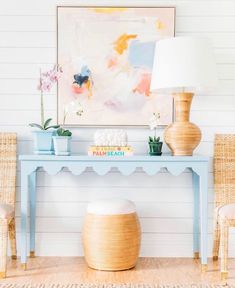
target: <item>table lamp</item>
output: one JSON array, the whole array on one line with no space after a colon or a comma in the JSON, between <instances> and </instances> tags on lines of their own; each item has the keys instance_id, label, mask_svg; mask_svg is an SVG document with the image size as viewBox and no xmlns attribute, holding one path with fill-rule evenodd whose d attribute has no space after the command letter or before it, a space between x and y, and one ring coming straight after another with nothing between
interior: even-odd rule
<instances>
[{"instance_id":1,"label":"table lamp","mask_svg":"<svg viewBox=\"0 0 235 288\"><path fill-rule=\"evenodd\" d=\"M173 155L187 156L193 154L193 150L197 147L201 139L201 131L196 125L190 122L190 108L193 96L195 91L202 91L215 86L217 81L216 66L212 47L209 40L195 37L177 37L160 40L156 44L154 60L152 73L151 86L150 88L151 92L169 91L173 92L175 112L175 121L166 128L164 132L164 140L171 150Z\"/></svg>"}]
</instances>

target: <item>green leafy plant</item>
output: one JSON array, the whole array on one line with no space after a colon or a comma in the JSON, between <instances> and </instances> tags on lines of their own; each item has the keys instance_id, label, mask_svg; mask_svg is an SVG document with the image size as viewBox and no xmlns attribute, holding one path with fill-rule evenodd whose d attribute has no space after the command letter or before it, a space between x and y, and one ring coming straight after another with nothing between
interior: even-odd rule
<instances>
[{"instance_id":1,"label":"green leafy plant","mask_svg":"<svg viewBox=\"0 0 235 288\"><path fill-rule=\"evenodd\" d=\"M57 135L60 136L64 136L68 137L72 136L72 132L68 130L64 129L61 127L58 129L57 130Z\"/></svg>"},{"instance_id":2,"label":"green leafy plant","mask_svg":"<svg viewBox=\"0 0 235 288\"><path fill-rule=\"evenodd\" d=\"M153 137L149 136L149 143L159 143L160 141L160 137L155 138L157 137L155 136Z\"/></svg>"},{"instance_id":3,"label":"green leafy plant","mask_svg":"<svg viewBox=\"0 0 235 288\"><path fill-rule=\"evenodd\" d=\"M41 125L34 123L30 123L29 125L30 127L39 128L41 130L45 130L52 129L50 128L56 129L60 127L60 125L50 125L50 124L52 120L52 118L47 119L42 125Z\"/></svg>"}]
</instances>

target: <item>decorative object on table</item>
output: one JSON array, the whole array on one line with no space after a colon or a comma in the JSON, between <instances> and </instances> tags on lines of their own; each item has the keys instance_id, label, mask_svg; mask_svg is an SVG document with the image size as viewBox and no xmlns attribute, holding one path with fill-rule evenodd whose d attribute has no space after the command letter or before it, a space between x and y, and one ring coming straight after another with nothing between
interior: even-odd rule
<instances>
[{"instance_id":1,"label":"decorative object on table","mask_svg":"<svg viewBox=\"0 0 235 288\"><path fill-rule=\"evenodd\" d=\"M55 135L55 129L59 128L59 125L51 125L52 118L45 120L44 103L44 92L50 92L54 84L58 83L62 70L60 66L56 65L50 70L42 73L40 68L40 75L38 89L41 95L40 101L41 100L40 108L41 112L41 124L34 123L30 123L29 126L40 130L33 131L34 139L34 154L53 154L54 152L52 138L53 135Z\"/></svg>"},{"instance_id":2,"label":"decorative object on table","mask_svg":"<svg viewBox=\"0 0 235 288\"><path fill-rule=\"evenodd\" d=\"M197 147L201 139L201 130L194 124L189 122L190 116L190 108L192 99L194 94L192 91L197 90L201 90L214 87L216 83L216 65L211 45L209 40L195 37L175 37L177 38L164 39L156 43L154 63L152 74L151 89L153 91L157 90L159 91L170 90L174 92L173 95L175 106L175 122L167 127L164 134L164 140L171 150L173 155L183 155L187 156L193 154L193 150Z\"/></svg>"},{"instance_id":3,"label":"decorative object on table","mask_svg":"<svg viewBox=\"0 0 235 288\"><path fill-rule=\"evenodd\" d=\"M94 145L97 146L127 146L128 144L128 138L127 133L125 130L121 129L97 129L94 135Z\"/></svg>"},{"instance_id":4,"label":"decorative object on table","mask_svg":"<svg viewBox=\"0 0 235 288\"><path fill-rule=\"evenodd\" d=\"M149 154L152 156L158 156L162 155L162 148L163 142L160 141L160 137L157 137L157 139L154 135L154 137L149 136Z\"/></svg>"},{"instance_id":5,"label":"decorative object on table","mask_svg":"<svg viewBox=\"0 0 235 288\"><path fill-rule=\"evenodd\" d=\"M0 206L0 266L0 278L6 278L7 255L8 233L9 235L10 243L11 245L12 259L17 259L16 244L15 216L15 207L16 185L16 149L17 137L15 133L0 133L0 198L1 199Z\"/></svg>"},{"instance_id":6,"label":"decorative object on table","mask_svg":"<svg viewBox=\"0 0 235 288\"><path fill-rule=\"evenodd\" d=\"M153 156L158 156L162 155L162 148L163 142L160 141L160 137L156 137L156 130L159 125L160 125L161 121L160 122L161 116L160 112L154 112L149 122L149 126L151 130L154 130L154 137L149 136L149 142L148 140L149 148L149 154Z\"/></svg>"},{"instance_id":7,"label":"decorative object on table","mask_svg":"<svg viewBox=\"0 0 235 288\"><path fill-rule=\"evenodd\" d=\"M218 260L219 246L221 247L221 275L222 279L226 279L228 275L228 251L229 227L235 227L235 134L219 134L215 136L214 167L214 175L215 197L214 232L213 260Z\"/></svg>"},{"instance_id":8,"label":"decorative object on table","mask_svg":"<svg viewBox=\"0 0 235 288\"><path fill-rule=\"evenodd\" d=\"M126 156L133 156L133 150L131 146L90 146L88 150L88 156Z\"/></svg>"},{"instance_id":9,"label":"decorative object on table","mask_svg":"<svg viewBox=\"0 0 235 288\"><path fill-rule=\"evenodd\" d=\"M171 7L79 7L59 6L57 11L58 61L63 67L64 74L58 85L58 123L63 124L63 107L73 101L79 101L83 111L81 118L72 113L67 119L67 125L91 126L113 126L117 125L138 126L148 125L148 115L154 112L156 106L163 114L161 125L167 125L172 122L173 115L172 110L173 101L169 94L150 94L150 83L154 52L155 41L164 38L174 36L175 8Z\"/></svg>"},{"instance_id":10,"label":"decorative object on table","mask_svg":"<svg viewBox=\"0 0 235 288\"><path fill-rule=\"evenodd\" d=\"M58 128L56 132L56 136L53 136L53 140L55 152L55 155L67 156L71 154L71 140L72 132L61 127L59 128Z\"/></svg>"},{"instance_id":11,"label":"decorative object on table","mask_svg":"<svg viewBox=\"0 0 235 288\"><path fill-rule=\"evenodd\" d=\"M85 259L89 267L100 270L105 270L116 271L129 269L135 266L138 258L140 248L141 236L140 226L134 203L128 200L116 199L107 199L103 200L98 200L93 202L88 205L86 217L82 233L82 238L83 242Z\"/></svg>"},{"instance_id":12,"label":"decorative object on table","mask_svg":"<svg viewBox=\"0 0 235 288\"><path fill-rule=\"evenodd\" d=\"M88 155L91 156L131 156L133 155L133 151L132 147L128 145L128 137L126 131L122 129L100 129L95 132L94 137L94 145L90 146L88 150Z\"/></svg>"},{"instance_id":13,"label":"decorative object on table","mask_svg":"<svg viewBox=\"0 0 235 288\"><path fill-rule=\"evenodd\" d=\"M57 155L67 156L71 154L71 146L72 132L67 129L64 128L66 124L66 120L69 115L73 114L79 117L82 115L83 111L79 101L72 101L64 107L63 123L62 126L57 129L56 134L53 138L55 153Z\"/></svg>"},{"instance_id":14,"label":"decorative object on table","mask_svg":"<svg viewBox=\"0 0 235 288\"><path fill-rule=\"evenodd\" d=\"M54 151L52 139L53 135L55 135L56 131L54 129L60 127L55 125L54 125L49 128L46 128L46 126L43 130L33 131L32 132L32 133L34 137L34 153L37 154L54 154ZM51 129L52 130L47 130L47 129ZM47 120L51 120L53 119L49 119ZM52 129L53 128L53 131Z\"/></svg>"}]
</instances>

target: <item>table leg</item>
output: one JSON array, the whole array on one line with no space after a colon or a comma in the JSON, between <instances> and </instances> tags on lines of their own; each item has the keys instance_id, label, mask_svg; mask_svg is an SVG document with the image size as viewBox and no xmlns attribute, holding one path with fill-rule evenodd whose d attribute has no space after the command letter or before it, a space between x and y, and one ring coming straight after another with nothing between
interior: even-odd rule
<instances>
[{"instance_id":1,"label":"table leg","mask_svg":"<svg viewBox=\"0 0 235 288\"><path fill-rule=\"evenodd\" d=\"M22 164L21 169L21 264L24 269L26 269L27 257L27 216L28 192L28 174L24 171L24 167Z\"/></svg>"},{"instance_id":2,"label":"table leg","mask_svg":"<svg viewBox=\"0 0 235 288\"><path fill-rule=\"evenodd\" d=\"M30 204L30 257L33 258L35 257L35 227L36 209L36 173L35 171L31 173L29 177L29 181L30 185L29 184Z\"/></svg>"},{"instance_id":3,"label":"table leg","mask_svg":"<svg viewBox=\"0 0 235 288\"><path fill-rule=\"evenodd\" d=\"M192 174L193 185L194 203L193 222L193 247L194 259L199 259L199 178L198 174L193 171Z\"/></svg>"},{"instance_id":4,"label":"table leg","mask_svg":"<svg viewBox=\"0 0 235 288\"><path fill-rule=\"evenodd\" d=\"M208 212L207 214L208 206L208 172L207 165L203 165L203 166L200 173L200 228L201 232L200 237L201 257L202 272L207 270L207 220Z\"/></svg>"}]
</instances>

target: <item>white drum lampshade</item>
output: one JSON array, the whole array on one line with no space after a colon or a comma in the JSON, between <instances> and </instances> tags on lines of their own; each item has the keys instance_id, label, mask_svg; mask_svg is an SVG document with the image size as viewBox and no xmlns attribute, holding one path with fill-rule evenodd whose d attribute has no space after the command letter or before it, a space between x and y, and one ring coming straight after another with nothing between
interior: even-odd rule
<instances>
[{"instance_id":1,"label":"white drum lampshade","mask_svg":"<svg viewBox=\"0 0 235 288\"><path fill-rule=\"evenodd\" d=\"M162 89L170 89L173 91L178 88L184 89L186 91L205 90L203 89L213 88L216 84L217 80L215 59L212 46L209 40L205 38L189 37L176 37L174 38L170 38L158 41L156 44L154 62L152 73L151 86L150 90L154 91Z\"/></svg>"},{"instance_id":2,"label":"white drum lampshade","mask_svg":"<svg viewBox=\"0 0 235 288\"><path fill-rule=\"evenodd\" d=\"M192 155L194 150L200 142L201 138L201 131L196 125L190 122L190 107L194 91L203 91L215 87L217 82L216 63L211 43L208 39L195 37L176 37L158 41L156 44L150 91L154 92L157 91L169 91L173 92L175 107L175 122L167 127L164 133L164 140L171 150L173 155L188 156Z\"/></svg>"}]
</instances>

